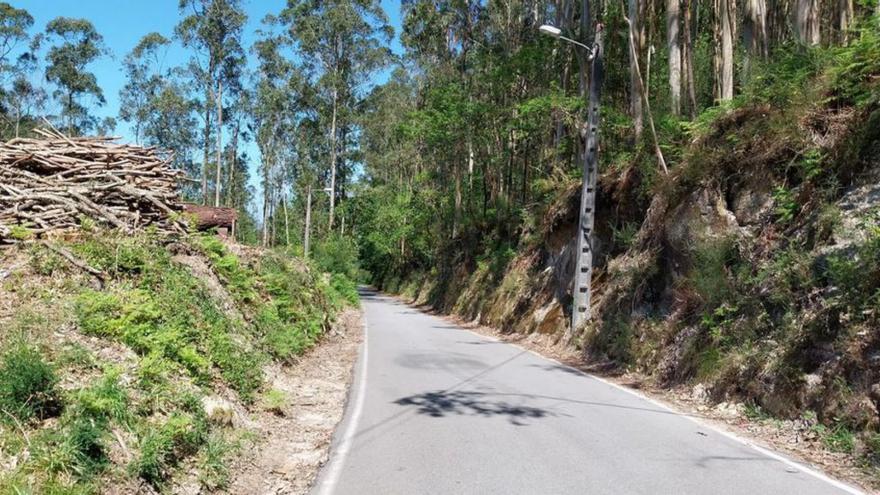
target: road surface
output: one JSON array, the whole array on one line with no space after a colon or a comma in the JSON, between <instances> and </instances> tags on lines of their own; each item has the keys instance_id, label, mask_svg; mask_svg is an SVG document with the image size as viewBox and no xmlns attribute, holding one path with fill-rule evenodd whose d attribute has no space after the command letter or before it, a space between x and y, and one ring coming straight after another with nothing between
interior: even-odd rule
<instances>
[{"instance_id":1,"label":"road surface","mask_svg":"<svg viewBox=\"0 0 880 495\"><path fill-rule=\"evenodd\" d=\"M361 292L367 329L345 416L336 433L330 459L320 474L312 493L319 495L462 494L829 494L860 492L774 454L753 448L719 431L606 382L514 346L473 333L387 297L367 290Z\"/></svg>"}]
</instances>

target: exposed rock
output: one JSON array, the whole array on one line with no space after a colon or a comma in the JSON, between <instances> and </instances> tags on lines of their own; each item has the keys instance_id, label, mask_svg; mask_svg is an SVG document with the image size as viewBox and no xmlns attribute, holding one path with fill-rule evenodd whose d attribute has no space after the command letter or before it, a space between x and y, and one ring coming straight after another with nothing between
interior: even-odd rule
<instances>
[{"instance_id":1,"label":"exposed rock","mask_svg":"<svg viewBox=\"0 0 880 495\"><path fill-rule=\"evenodd\" d=\"M207 396L202 398L201 403L206 415L207 419L212 422L219 425L231 425L235 415L233 405L228 401L219 397L213 396Z\"/></svg>"},{"instance_id":2,"label":"exposed rock","mask_svg":"<svg viewBox=\"0 0 880 495\"><path fill-rule=\"evenodd\" d=\"M692 399L699 402L704 403L708 402L710 396L707 387L702 383L697 383L691 390L691 395Z\"/></svg>"},{"instance_id":3,"label":"exposed rock","mask_svg":"<svg viewBox=\"0 0 880 495\"><path fill-rule=\"evenodd\" d=\"M561 328L563 316L562 307L557 300L552 300L551 302L538 310L534 313L533 317L536 324L537 333L546 334L553 333L557 331Z\"/></svg>"}]
</instances>

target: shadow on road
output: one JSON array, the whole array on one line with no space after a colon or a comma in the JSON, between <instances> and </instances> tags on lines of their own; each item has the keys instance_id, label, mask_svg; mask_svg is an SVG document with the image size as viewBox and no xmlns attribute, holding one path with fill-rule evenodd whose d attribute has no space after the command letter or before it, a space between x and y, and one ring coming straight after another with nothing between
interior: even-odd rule
<instances>
[{"instance_id":1,"label":"shadow on road","mask_svg":"<svg viewBox=\"0 0 880 495\"><path fill-rule=\"evenodd\" d=\"M502 400L491 399L493 394L471 391L445 391L441 390L405 397L394 402L402 406L415 406L417 413L439 418L449 415L473 415L486 417L501 416L507 416L512 424L520 426L527 425L521 420L541 418L555 414L545 409L521 405L514 405Z\"/></svg>"}]
</instances>

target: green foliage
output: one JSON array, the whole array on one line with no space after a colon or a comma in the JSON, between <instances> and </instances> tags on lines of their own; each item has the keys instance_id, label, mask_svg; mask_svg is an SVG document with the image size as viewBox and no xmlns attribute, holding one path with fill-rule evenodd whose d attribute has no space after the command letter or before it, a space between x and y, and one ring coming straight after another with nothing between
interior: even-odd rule
<instances>
[{"instance_id":1,"label":"green foliage","mask_svg":"<svg viewBox=\"0 0 880 495\"><path fill-rule=\"evenodd\" d=\"M880 96L878 96L878 75L880 75L880 29L878 29L878 16L861 23L855 34L855 38L846 46L833 50L834 64L831 73L834 92L843 102L850 103L863 107L880 103Z\"/></svg>"},{"instance_id":2,"label":"green foliage","mask_svg":"<svg viewBox=\"0 0 880 495\"><path fill-rule=\"evenodd\" d=\"M228 289L238 301L247 304L256 302L258 296L254 287L253 276L241 264L238 258L229 252L219 238L214 235L207 234L194 237L195 244L209 260L217 273L225 282Z\"/></svg>"},{"instance_id":3,"label":"green foliage","mask_svg":"<svg viewBox=\"0 0 880 495\"><path fill-rule=\"evenodd\" d=\"M771 58L764 60L754 56L752 71L747 83L744 87L740 100L751 104L764 103L776 106L786 106L802 101L813 86L812 81L820 72L824 64L825 54L822 50L817 48L805 50L803 46L792 42L776 49Z\"/></svg>"},{"instance_id":4,"label":"green foliage","mask_svg":"<svg viewBox=\"0 0 880 495\"><path fill-rule=\"evenodd\" d=\"M357 244L353 238L334 233L323 239L315 245L314 251L312 256L316 265L321 271L334 274L341 274L351 280L356 280L360 277L358 260L359 254Z\"/></svg>"},{"instance_id":5,"label":"green foliage","mask_svg":"<svg viewBox=\"0 0 880 495\"><path fill-rule=\"evenodd\" d=\"M77 250L93 263L109 272L132 278L133 287L128 284L106 291L84 290L76 299L75 310L80 328L85 332L120 340L144 357L144 364L140 370L141 378L147 382L159 381L176 366L180 366L201 383L208 383L213 368L218 369L221 375L247 402L262 383L259 353L236 344L231 335L242 332L243 323L230 318L207 293L203 285L184 267L172 262L165 248L143 239L119 239L109 242L91 238L78 245ZM201 246L209 250L209 258L218 263L220 273L236 282L228 287L243 300L254 300L256 296L252 277L222 245L204 241Z\"/></svg>"},{"instance_id":6,"label":"green foliage","mask_svg":"<svg viewBox=\"0 0 880 495\"><path fill-rule=\"evenodd\" d=\"M19 240L27 240L32 238L33 234L32 230L27 227L23 225L14 225L10 227L10 235L12 239Z\"/></svg>"},{"instance_id":7,"label":"green foliage","mask_svg":"<svg viewBox=\"0 0 880 495\"><path fill-rule=\"evenodd\" d=\"M286 393L280 390L272 389L263 394L262 401L263 408L267 411L269 411L279 415L283 415L287 406L289 399Z\"/></svg>"},{"instance_id":8,"label":"green foliage","mask_svg":"<svg viewBox=\"0 0 880 495\"><path fill-rule=\"evenodd\" d=\"M53 368L36 348L26 343L18 342L3 352L0 358L0 404L1 422L17 421L26 421L32 418L44 418L56 413L60 405L56 386L58 379Z\"/></svg>"},{"instance_id":9,"label":"green foliage","mask_svg":"<svg viewBox=\"0 0 880 495\"><path fill-rule=\"evenodd\" d=\"M139 458L133 462L132 469L140 477L155 487L161 487L169 480L170 469L177 465L180 459L193 454L207 438L207 426L204 419L195 415L183 413L174 413L163 425L147 426L141 437Z\"/></svg>"},{"instance_id":10,"label":"green foliage","mask_svg":"<svg viewBox=\"0 0 880 495\"><path fill-rule=\"evenodd\" d=\"M705 240L694 249L693 256L693 266L688 276L688 281L699 298L703 308L711 312L723 302L729 302L734 288L731 273L731 269L737 258L736 247L732 239L723 238Z\"/></svg>"},{"instance_id":11,"label":"green foliage","mask_svg":"<svg viewBox=\"0 0 880 495\"><path fill-rule=\"evenodd\" d=\"M340 273L333 273L330 277L330 284L329 288L331 292L331 299L334 300L336 306L347 305L357 307L360 302L356 284L344 274Z\"/></svg>"},{"instance_id":12,"label":"green foliage","mask_svg":"<svg viewBox=\"0 0 880 495\"><path fill-rule=\"evenodd\" d=\"M779 222L784 223L789 223L794 219L798 212L799 206L792 191L786 187L778 186L773 190L774 208L774 212Z\"/></svg>"},{"instance_id":13,"label":"green foliage","mask_svg":"<svg viewBox=\"0 0 880 495\"><path fill-rule=\"evenodd\" d=\"M832 451L851 454L854 452L856 444L856 437L850 428L844 423L840 421L836 421L831 426L827 426L820 424L815 425L813 428L819 435L826 447Z\"/></svg>"}]
</instances>

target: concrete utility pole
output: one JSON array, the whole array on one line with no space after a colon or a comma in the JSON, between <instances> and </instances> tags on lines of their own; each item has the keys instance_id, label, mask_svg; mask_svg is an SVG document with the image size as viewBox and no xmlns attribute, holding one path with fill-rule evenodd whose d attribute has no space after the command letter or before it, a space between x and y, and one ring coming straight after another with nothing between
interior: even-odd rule
<instances>
[{"instance_id":1,"label":"concrete utility pole","mask_svg":"<svg viewBox=\"0 0 880 495\"><path fill-rule=\"evenodd\" d=\"M545 24L538 29L543 33L567 41L589 51L590 71L587 126L585 130L585 146L582 185L578 227L576 235L576 265L573 283L573 300L571 328L572 333L585 321L591 318L591 282L593 263L593 250L592 239L595 212L598 156L597 144L599 119L599 105L603 75L603 61L602 24L596 26L594 42L592 48L562 36L560 29Z\"/></svg>"}]
</instances>

